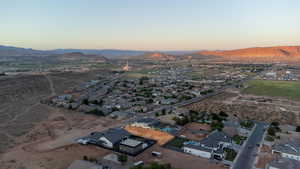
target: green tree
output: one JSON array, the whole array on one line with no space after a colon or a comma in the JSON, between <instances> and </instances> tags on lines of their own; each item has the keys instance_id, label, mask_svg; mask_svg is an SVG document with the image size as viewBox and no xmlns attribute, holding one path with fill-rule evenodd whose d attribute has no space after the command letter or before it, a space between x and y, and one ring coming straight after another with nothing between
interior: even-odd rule
<instances>
[{"instance_id":1,"label":"green tree","mask_svg":"<svg viewBox=\"0 0 300 169\"><path fill-rule=\"evenodd\" d=\"M224 127L224 124L220 121L218 121L214 120L210 125L212 129L213 130L217 130L222 131Z\"/></svg>"},{"instance_id":2,"label":"green tree","mask_svg":"<svg viewBox=\"0 0 300 169\"><path fill-rule=\"evenodd\" d=\"M165 164L151 163L150 165L146 166L140 166L132 167L129 169L173 169L171 165L169 164Z\"/></svg>"},{"instance_id":3,"label":"green tree","mask_svg":"<svg viewBox=\"0 0 300 169\"><path fill-rule=\"evenodd\" d=\"M278 127L279 127L280 123L279 125L279 122L275 121L276 122L272 122L271 125L271 126Z\"/></svg>"},{"instance_id":4,"label":"green tree","mask_svg":"<svg viewBox=\"0 0 300 169\"><path fill-rule=\"evenodd\" d=\"M127 155L121 154L119 155L118 156L118 161L122 163L123 164L125 164L128 160L128 159Z\"/></svg>"},{"instance_id":5,"label":"green tree","mask_svg":"<svg viewBox=\"0 0 300 169\"><path fill-rule=\"evenodd\" d=\"M166 109L162 109L162 115L166 115Z\"/></svg>"},{"instance_id":6,"label":"green tree","mask_svg":"<svg viewBox=\"0 0 300 169\"><path fill-rule=\"evenodd\" d=\"M88 105L89 103L88 99L83 99L82 102L82 104Z\"/></svg>"},{"instance_id":7,"label":"green tree","mask_svg":"<svg viewBox=\"0 0 300 169\"><path fill-rule=\"evenodd\" d=\"M296 128L296 132L300 132L300 126L297 126Z\"/></svg>"},{"instance_id":8,"label":"green tree","mask_svg":"<svg viewBox=\"0 0 300 169\"><path fill-rule=\"evenodd\" d=\"M276 131L273 127L269 127L267 132L269 132L267 133L271 136L276 136Z\"/></svg>"}]
</instances>

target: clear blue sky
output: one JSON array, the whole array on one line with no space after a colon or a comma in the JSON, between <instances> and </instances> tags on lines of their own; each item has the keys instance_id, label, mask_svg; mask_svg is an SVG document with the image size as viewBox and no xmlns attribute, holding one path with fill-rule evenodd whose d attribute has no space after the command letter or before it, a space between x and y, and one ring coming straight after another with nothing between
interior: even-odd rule
<instances>
[{"instance_id":1,"label":"clear blue sky","mask_svg":"<svg viewBox=\"0 0 300 169\"><path fill-rule=\"evenodd\" d=\"M78 48L101 49L105 48L128 49L181 50L202 49L228 49L258 46L293 45L300 45L300 0L0 0L0 44L39 49L68 48Z\"/></svg>"}]
</instances>

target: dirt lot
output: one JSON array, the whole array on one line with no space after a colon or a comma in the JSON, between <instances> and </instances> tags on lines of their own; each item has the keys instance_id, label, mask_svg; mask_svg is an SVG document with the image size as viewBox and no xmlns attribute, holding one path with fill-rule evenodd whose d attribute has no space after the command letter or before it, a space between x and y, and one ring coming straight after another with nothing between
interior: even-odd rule
<instances>
[{"instance_id":1,"label":"dirt lot","mask_svg":"<svg viewBox=\"0 0 300 169\"><path fill-rule=\"evenodd\" d=\"M174 138L175 137L165 132L163 132L156 130L144 128L139 127L127 126L126 125L125 129L132 134L138 136L150 139L156 140L159 145L163 145Z\"/></svg>"},{"instance_id":2,"label":"dirt lot","mask_svg":"<svg viewBox=\"0 0 300 169\"><path fill-rule=\"evenodd\" d=\"M101 131L106 129L115 125L119 125L120 121L116 121L109 118L99 118L95 116L72 112L66 112L61 110L57 110L49 115L49 117L38 124L29 132L22 136L18 137L18 144L1 155L0 165L2 164L0 168L5 166L5 169L17 169L21 166L26 169L65 169L73 160L82 159L83 155L100 157L99 156L107 154L107 150L97 148L94 146L79 146L78 144L74 144L76 139L89 134L94 131Z\"/></svg>"},{"instance_id":3,"label":"dirt lot","mask_svg":"<svg viewBox=\"0 0 300 169\"><path fill-rule=\"evenodd\" d=\"M207 159L197 157L190 155L184 153L178 152L161 147L157 145L154 145L154 146L147 150L143 153L134 158L137 161L141 160L146 162L147 163L155 162L164 163L170 163L173 167L183 169L224 169L229 168L221 164L217 164L214 162ZM154 158L151 154L152 151L162 152L162 157L156 158Z\"/></svg>"},{"instance_id":4,"label":"dirt lot","mask_svg":"<svg viewBox=\"0 0 300 169\"><path fill-rule=\"evenodd\" d=\"M236 116L242 119L246 119L247 118L261 121L265 121L269 122L276 121L280 122L282 124L290 124L295 125L300 124L300 103L298 102L280 98L272 97L261 96L247 95L241 94L240 91L234 90L236 91L227 91L224 93L208 99L201 102L197 103L187 106L187 108L199 111L218 112L223 111L233 116Z\"/></svg>"},{"instance_id":5,"label":"dirt lot","mask_svg":"<svg viewBox=\"0 0 300 169\"><path fill-rule=\"evenodd\" d=\"M108 154L109 150L98 148L94 146L82 146L78 144L73 144L75 145L70 145L61 147L47 152L36 152L34 153L30 151L23 151L21 155L19 150L10 152L10 153L4 156L5 161L0 162L1 169L16 169L14 168L23 169L66 169L74 160L79 159L83 159L83 156L94 157L102 157Z\"/></svg>"},{"instance_id":6,"label":"dirt lot","mask_svg":"<svg viewBox=\"0 0 300 169\"><path fill-rule=\"evenodd\" d=\"M206 124L194 123L189 123L185 125L181 131L180 135L184 135L185 136L189 139L197 141L199 141L206 137L210 130L211 130L210 126ZM199 131L203 131L204 132L199 132Z\"/></svg>"},{"instance_id":7,"label":"dirt lot","mask_svg":"<svg viewBox=\"0 0 300 169\"><path fill-rule=\"evenodd\" d=\"M56 94L59 94L73 86L94 78L97 76L97 72L73 73L67 73L44 74L32 75L20 75L12 77L6 77L0 79L0 143L0 169L65 169L70 162L77 159L82 159L82 155L97 155L106 154L106 150L101 150L89 147L78 147L78 145L72 145L76 138L86 135L93 131L100 131L112 126L121 122L106 118L101 118L51 107L40 103L40 100L47 98Z\"/></svg>"}]
</instances>

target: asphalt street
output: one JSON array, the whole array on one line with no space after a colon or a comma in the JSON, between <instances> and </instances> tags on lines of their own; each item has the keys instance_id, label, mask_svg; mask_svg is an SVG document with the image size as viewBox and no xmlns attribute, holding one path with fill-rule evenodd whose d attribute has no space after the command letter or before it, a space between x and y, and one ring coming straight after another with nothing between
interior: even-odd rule
<instances>
[{"instance_id":1,"label":"asphalt street","mask_svg":"<svg viewBox=\"0 0 300 169\"><path fill-rule=\"evenodd\" d=\"M233 167L233 169L252 169L254 162L256 156L258 151L259 146L257 146L261 143L266 125L266 124L258 122L257 124L256 122L256 126L250 137L248 139L240 153L242 153L236 158L238 158L235 163Z\"/></svg>"}]
</instances>

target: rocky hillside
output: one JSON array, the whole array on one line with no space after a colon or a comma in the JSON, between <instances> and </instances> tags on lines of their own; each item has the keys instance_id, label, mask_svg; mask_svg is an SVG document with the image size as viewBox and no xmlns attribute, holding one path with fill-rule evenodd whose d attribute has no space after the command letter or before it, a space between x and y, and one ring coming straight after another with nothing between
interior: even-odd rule
<instances>
[{"instance_id":1,"label":"rocky hillside","mask_svg":"<svg viewBox=\"0 0 300 169\"><path fill-rule=\"evenodd\" d=\"M255 60L276 61L287 61L300 60L300 46L279 46L275 47L260 47L241 49L234 50L220 51L208 51L198 52L197 54L204 56L218 56L222 57L226 59L239 60Z\"/></svg>"},{"instance_id":2,"label":"rocky hillside","mask_svg":"<svg viewBox=\"0 0 300 169\"><path fill-rule=\"evenodd\" d=\"M93 55L89 54L91 55L84 54L80 52L73 52L69 53L65 53L60 55L57 55L57 58L61 60L82 60L80 59L89 60L94 60L103 61L107 61L107 58L104 57L100 55Z\"/></svg>"}]
</instances>

